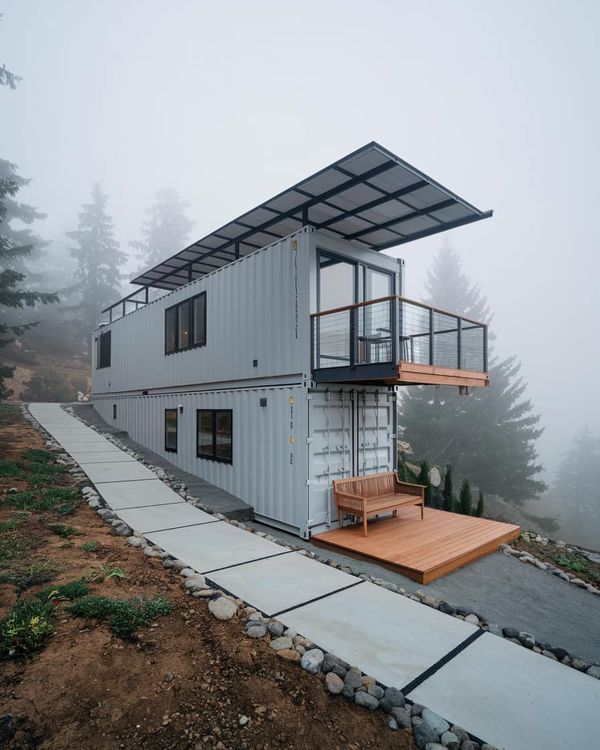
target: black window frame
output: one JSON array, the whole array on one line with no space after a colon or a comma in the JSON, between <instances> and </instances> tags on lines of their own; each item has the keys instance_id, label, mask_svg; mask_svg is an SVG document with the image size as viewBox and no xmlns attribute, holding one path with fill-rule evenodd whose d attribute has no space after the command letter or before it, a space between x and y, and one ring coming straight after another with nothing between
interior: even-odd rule
<instances>
[{"instance_id":1,"label":"black window frame","mask_svg":"<svg viewBox=\"0 0 600 750\"><path fill-rule=\"evenodd\" d=\"M100 332L98 337L97 356L97 362L96 369L103 369L111 366L112 344L111 330ZM104 342L108 342L106 346L105 346Z\"/></svg>"},{"instance_id":2,"label":"black window frame","mask_svg":"<svg viewBox=\"0 0 600 750\"><path fill-rule=\"evenodd\" d=\"M206 299L207 293L204 291L195 295L165 309L165 338L164 343L165 355L170 355L206 346L207 336L207 303ZM186 305L188 306L189 323L188 346L179 347L179 336L180 308ZM203 298L204 310L203 339L201 343L194 343L196 339L195 322L194 310L197 300ZM169 315L171 310L175 310L174 319L175 334L174 339L175 347L171 350L168 349L168 321Z\"/></svg>"},{"instance_id":3,"label":"black window frame","mask_svg":"<svg viewBox=\"0 0 600 750\"><path fill-rule=\"evenodd\" d=\"M112 419L115 420L117 419L117 404L115 403L113 403L112 408Z\"/></svg>"},{"instance_id":4,"label":"black window frame","mask_svg":"<svg viewBox=\"0 0 600 750\"><path fill-rule=\"evenodd\" d=\"M233 464L233 409L196 409L196 457L201 459L210 460L231 465ZM224 413L228 414L230 419L230 434L231 458L225 458L221 456L217 456L217 415ZM199 443L198 439L200 418L203 413L211 413L213 418L212 433L212 454L200 453Z\"/></svg>"},{"instance_id":5,"label":"black window frame","mask_svg":"<svg viewBox=\"0 0 600 750\"><path fill-rule=\"evenodd\" d=\"M164 413L164 448L165 452L176 453L178 452L178 407L172 408L165 408ZM170 412L175 412L175 448L169 447L168 442L167 417Z\"/></svg>"}]
</instances>

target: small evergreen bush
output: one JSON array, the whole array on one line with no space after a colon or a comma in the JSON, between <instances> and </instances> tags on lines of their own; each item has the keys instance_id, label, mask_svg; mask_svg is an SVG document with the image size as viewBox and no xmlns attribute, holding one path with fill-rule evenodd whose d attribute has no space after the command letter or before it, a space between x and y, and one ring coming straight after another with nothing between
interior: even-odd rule
<instances>
[{"instance_id":1,"label":"small evergreen bush","mask_svg":"<svg viewBox=\"0 0 600 750\"><path fill-rule=\"evenodd\" d=\"M484 509L484 496L482 490L479 490L478 498L478 502L474 514L475 516L480 517L483 515Z\"/></svg>"},{"instance_id":2,"label":"small evergreen bush","mask_svg":"<svg viewBox=\"0 0 600 750\"><path fill-rule=\"evenodd\" d=\"M460 491L459 502L460 513L467 515L472 515L472 496L471 489L469 481L466 478L462 483Z\"/></svg>"}]
</instances>

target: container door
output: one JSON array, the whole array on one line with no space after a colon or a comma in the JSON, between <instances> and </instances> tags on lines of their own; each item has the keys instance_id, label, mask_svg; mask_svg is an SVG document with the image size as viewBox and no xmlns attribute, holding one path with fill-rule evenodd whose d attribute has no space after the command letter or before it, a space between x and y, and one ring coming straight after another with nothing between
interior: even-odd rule
<instances>
[{"instance_id":1,"label":"container door","mask_svg":"<svg viewBox=\"0 0 600 750\"><path fill-rule=\"evenodd\" d=\"M353 457L355 453L355 442L353 438L353 409L354 393L349 391L326 392L319 391L310 393L309 408L308 451L309 483L308 487L309 527L321 524L327 524L336 517L335 504L331 487L332 480L349 476L354 473Z\"/></svg>"},{"instance_id":2,"label":"container door","mask_svg":"<svg viewBox=\"0 0 600 750\"><path fill-rule=\"evenodd\" d=\"M356 395L355 442L355 451L356 475L363 475L395 470L395 436L394 432L395 400L395 394L387 391L358 391Z\"/></svg>"}]
</instances>

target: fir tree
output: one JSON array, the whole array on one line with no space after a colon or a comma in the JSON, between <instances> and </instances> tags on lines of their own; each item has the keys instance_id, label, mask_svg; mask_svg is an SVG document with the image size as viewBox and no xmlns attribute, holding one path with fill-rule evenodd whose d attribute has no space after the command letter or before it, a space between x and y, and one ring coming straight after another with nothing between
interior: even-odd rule
<instances>
[{"instance_id":1,"label":"fir tree","mask_svg":"<svg viewBox=\"0 0 600 750\"><path fill-rule=\"evenodd\" d=\"M106 210L107 197L102 191L99 183L94 183L91 202L83 205L79 215L78 229L67 233L68 237L75 240L76 244L70 251L77 264L75 274L79 281L78 288L80 299L78 306L80 325L80 333L87 351L92 330L98 325L102 309L118 298L120 291L119 283L121 278L120 265L126 261L127 255L120 250L119 245L114 236L112 221Z\"/></svg>"},{"instance_id":2,"label":"fir tree","mask_svg":"<svg viewBox=\"0 0 600 750\"><path fill-rule=\"evenodd\" d=\"M142 239L130 242L131 247L138 251L136 256L140 262L140 272L157 265L166 258L184 248L194 223L184 213L189 204L181 200L175 188L165 188L156 192L154 202L147 210L148 217L142 226L141 231Z\"/></svg>"},{"instance_id":3,"label":"fir tree","mask_svg":"<svg viewBox=\"0 0 600 750\"><path fill-rule=\"evenodd\" d=\"M587 426L574 438L561 464L553 488L554 492L567 502L578 506L583 505L595 505L600 512L600 439L594 437Z\"/></svg>"},{"instance_id":4,"label":"fir tree","mask_svg":"<svg viewBox=\"0 0 600 750\"><path fill-rule=\"evenodd\" d=\"M460 491L459 502L460 513L467 515L471 515L472 511L472 495L469 481L465 479L462 483Z\"/></svg>"},{"instance_id":5,"label":"fir tree","mask_svg":"<svg viewBox=\"0 0 600 750\"><path fill-rule=\"evenodd\" d=\"M451 465L447 464L444 481L443 498L443 502L442 509L449 512L453 511L455 503L454 500L452 480Z\"/></svg>"},{"instance_id":6,"label":"fir tree","mask_svg":"<svg viewBox=\"0 0 600 750\"><path fill-rule=\"evenodd\" d=\"M536 441L543 430L539 427L539 416L533 413L531 401L525 396L526 387L519 375L520 366L514 357L501 360L492 356L489 368L491 387L474 389L469 397L461 396L456 389L448 387L420 386L403 389L399 420L403 439L410 443L414 452L430 462L451 464L461 476L467 476L486 493L499 495L509 502L520 503L537 495L546 487L536 476L541 469L537 461ZM426 286L431 304L458 312L478 320L489 321L490 317L487 301L477 286L471 283L463 272L458 256L446 246L438 254L427 278Z\"/></svg>"},{"instance_id":7,"label":"fir tree","mask_svg":"<svg viewBox=\"0 0 600 750\"><path fill-rule=\"evenodd\" d=\"M397 474L399 481L405 482L409 482L409 477L408 468L406 462L406 457L404 452L400 452L398 464Z\"/></svg>"},{"instance_id":8,"label":"fir tree","mask_svg":"<svg viewBox=\"0 0 600 750\"><path fill-rule=\"evenodd\" d=\"M20 189L27 181L17 175L15 164L0 159L0 312L3 316L0 320L0 348L5 347L17 337L21 336L35 325L35 321L25 321L9 317L10 311L18 311L41 304L48 304L58 301L56 294L37 291L22 287L26 277L23 261L32 251L33 245L28 243L32 236L29 229L14 230L10 225L11 219L18 218L22 221L30 216L32 221L40 215L34 209L24 204L17 203L14 199ZM11 394L4 381L12 376L13 368L0 364L0 400L5 399Z\"/></svg>"},{"instance_id":9,"label":"fir tree","mask_svg":"<svg viewBox=\"0 0 600 750\"><path fill-rule=\"evenodd\" d=\"M480 488L478 496L478 502L475 510L474 515L478 517L482 517L484 510L484 496L482 491Z\"/></svg>"}]
</instances>

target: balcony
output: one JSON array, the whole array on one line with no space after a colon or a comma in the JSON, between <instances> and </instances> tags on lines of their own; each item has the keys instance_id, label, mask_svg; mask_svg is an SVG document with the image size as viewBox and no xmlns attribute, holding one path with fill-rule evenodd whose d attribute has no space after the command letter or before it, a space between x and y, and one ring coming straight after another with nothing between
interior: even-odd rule
<instances>
[{"instance_id":1,"label":"balcony","mask_svg":"<svg viewBox=\"0 0 600 750\"><path fill-rule=\"evenodd\" d=\"M462 389L489 385L487 370L487 325L425 304L397 296L391 296L312 314L311 318L313 379L317 382L349 382L365 384L413 385L417 384L454 385Z\"/></svg>"}]
</instances>

